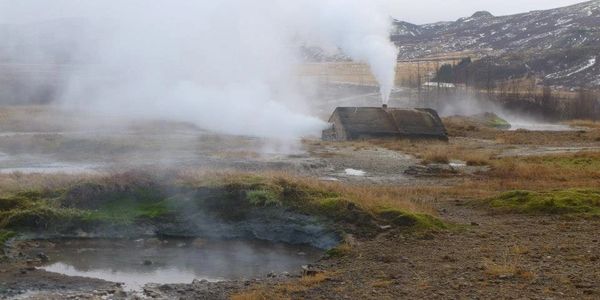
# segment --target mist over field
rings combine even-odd
[[[331,52],[341,52],[356,61],[368,63],[381,85],[382,98],[385,102],[393,86],[397,49],[389,40],[391,21],[383,2],[360,0],[294,1],[264,0],[251,2],[238,0],[212,1],[137,1],[64,1],[48,3],[40,1],[27,1],[16,4],[12,9],[38,25],[30,27],[32,37],[39,36],[34,32],[47,26],[55,26],[50,34],[57,37],[51,47],[32,41],[36,52],[12,49],[11,59],[20,62],[57,63],[44,55],[58,53],[76,67],[66,70],[66,77],[56,79],[60,84],[59,105],[68,111],[118,116],[128,119],[161,119],[190,122],[204,129],[221,133],[282,138],[292,138],[318,134],[326,124],[313,116],[298,85],[295,67],[300,61],[299,46],[319,47]],[[52,17],[60,17],[62,23],[58,27]]]

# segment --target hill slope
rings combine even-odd
[[[521,14],[497,17],[488,12],[478,12],[471,16],[452,22],[444,22],[422,25],[416,25],[401,21],[396,21],[392,39],[401,49],[400,59],[424,58],[434,56],[466,51],[472,52],[479,56],[495,58],[486,61],[486,65],[493,64],[504,70],[511,69],[506,76],[511,77],[535,74],[550,84],[573,86],[600,86],[600,67],[597,62],[600,51],[600,0],[594,0],[566,7],[548,10],[530,12]]]

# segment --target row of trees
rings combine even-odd
[[[479,63],[477,68],[473,68],[473,63],[470,58],[464,58],[457,64],[444,64],[437,70],[433,81],[458,84],[463,84],[467,90],[472,90],[480,97],[485,97],[515,108],[521,108],[550,119],[587,119],[600,120],[600,91],[580,87],[575,92],[556,90],[549,85],[544,85],[543,81],[534,75],[525,72],[523,77],[512,77],[507,74],[515,73],[522,74],[523,70],[511,70],[493,67],[491,61]]]

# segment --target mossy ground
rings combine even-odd
[[[383,209],[377,204],[379,195],[349,188],[342,185],[328,185],[316,181],[285,176],[262,176],[254,174],[222,174],[217,176],[179,177],[166,183],[162,179],[149,176],[129,175],[128,179],[121,175],[111,178],[88,179],[66,186],[10,193],[0,197],[0,230],[25,231],[39,231],[49,230],[58,231],[77,228],[91,228],[105,224],[117,226],[127,226],[142,222],[162,222],[171,219],[191,208],[210,212],[226,220],[242,220],[248,211],[265,207],[279,207],[303,214],[311,215],[336,224],[339,229],[361,235],[373,234],[381,223],[403,228],[434,229],[444,228],[444,224],[435,218],[422,212],[410,211],[400,206]],[[392,203],[388,198],[385,203]]]
[[[531,163],[543,164],[544,166],[552,168],[560,172],[560,170],[567,170],[571,171],[575,170],[580,171],[596,171],[600,170],[600,153],[594,152],[580,152],[580,153],[549,156],[544,156],[525,158],[524,161]]]
[[[0,230],[0,249],[4,247],[5,243],[10,239],[16,236],[16,233],[12,231],[2,230]]]
[[[489,127],[501,129],[511,128],[511,124],[507,121],[494,114],[490,114],[486,119],[486,125]]]
[[[564,190],[559,190],[544,192],[522,191],[513,191],[504,193],[491,199],[489,203],[494,208],[501,211],[514,212],[532,214],[550,214],[600,216],[600,190],[594,189],[568,189]]]

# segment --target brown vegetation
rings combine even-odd
[[[260,286],[250,290],[237,293],[231,296],[231,300],[252,300],[275,299],[294,299],[289,295],[304,292],[319,285],[328,280],[332,274],[324,272],[321,272],[311,276],[305,275],[300,278],[300,279],[277,284],[273,286]]]

